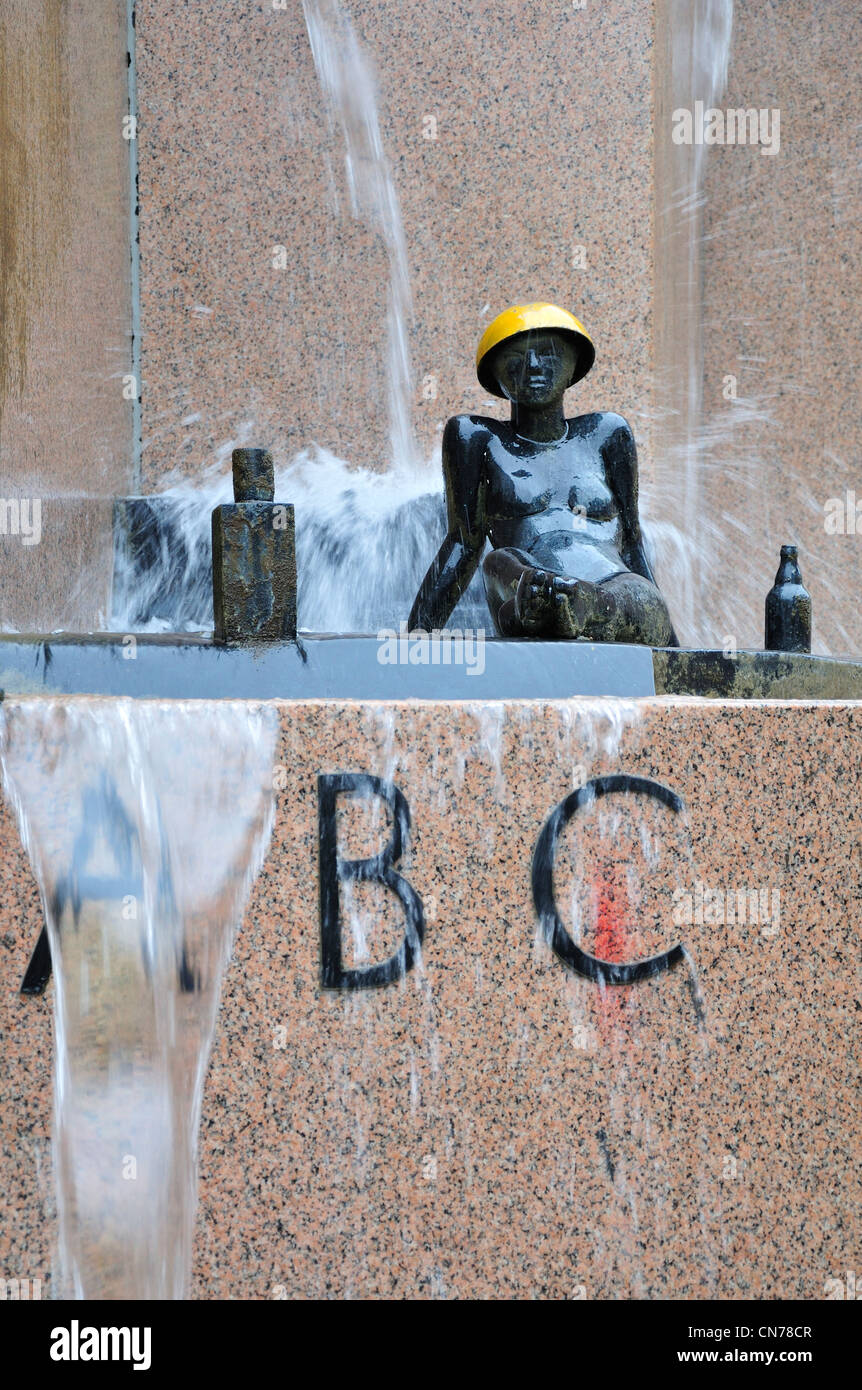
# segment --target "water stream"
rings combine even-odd
[[[400,205],[381,137],[377,105],[376,81],[373,66],[357,38],[350,19],[337,0],[303,0],[303,12],[328,123],[340,131],[344,152],[345,176],[351,216],[382,235],[390,267],[387,319],[387,357],[391,459],[398,465],[409,470],[416,462],[411,417],[413,377],[407,336],[413,312],[406,239]]]
[[[56,1052],[54,1146],[60,1234],[56,1294],[76,1298],[182,1298],[188,1293],[196,1196],[196,1156],[203,1087],[224,971],[250,889],[269,842],[273,813],[272,772],[278,719],[273,709],[246,703],[153,702],[84,698],[7,701],[0,708],[0,757],[5,795],[12,805],[39,887],[51,944]]]

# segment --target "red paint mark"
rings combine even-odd
[[[617,963],[636,958],[638,933],[633,921],[633,911],[628,892],[625,872],[610,866],[601,880],[594,880],[592,886],[592,913],[595,924],[595,938],[593,954],[601,960]],[[610,1042],[634,1006],[633,987],[609,985],[598,994],[598,1032],[601,1043]]]
[[[612,870],[608,878],[593,883],[593,913],[596,926],[595,955],[601,959],[617,963],[627,958],[629,933],[627,925],[629,914],[629,905],[627,889]]]

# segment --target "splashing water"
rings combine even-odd
[[[407,617],[420,582],[446,532],[443,484],[425,468],[398,468],[383,474],[353,469],[332,454],[320,449],[300,453],[288,466],[276,470],[275,498],[294,503],[296,520],[299,626],[306,631],[356,633],[397,627]],[[220,461],[198,483],[181,483],[147,502],[148,532],[145,548],[119,544],[115,554],[114,605],[109,626],[115,631],[205,630],[212,627],[211,510],[232,498],[231,482]],[[450,627],[491,628],[479,571],[451,619]]]
[[[446,504],[439,467],[396,468],[384,474],[356,468],[319,447],[299,453],[287,466],[275,468],[275,496],[295,506],[299,627],[306,632],[375,633],[406,621],[420,583],[447,531]],[[108,627],[115,632],[209,630],[212,626],[211,511],[232,498],[232,483],[221,458],[196,482],[183,481],[146,500],[146,537],[130,547],[118,532],[114,563],[113,606]],[[691,563],[692,556],[677,527],[649,518],[649,499],[642,494],[643,533],[652,562],[660,556],[672,572]],[[449,628],[492,631],[480,566],[449,620]]]
[[[156,702],[79,698],[7,701],[0,711],[0,749],[4,785],[40,888],[54,968],[55,1078],[55,1163],[60,1230],[58,1288],[59,1297],[164,1299],[187,1297],[196,1199],[196,1156],[203,1087],[222,980],[238,923],[268,844],[273,820],[272,772],[278,718],[271,708],[233,702]]]

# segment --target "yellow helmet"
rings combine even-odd
[[[595,356],[595,348],[583,325],[571,314],[555,305],[541,302],[509,307],[498,315],[486,328],[479,343],[476,360],[476,368],[479,381],[486,390],[498,396],[503,395],[496,381],[489,371],[491,353],[498,345],[516,335],[530,330],[549,329],[562,332],[570,337],[576,349],[576,363],[569,386],[581,379],[592,367]]]

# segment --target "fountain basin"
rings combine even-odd
[[[862,662],[807,654],[741,651],[730,657],[720,650],[652,649],[634,645],[482,639],[477,647],[475,633],[417,651],[416,640],[393,632],[388,640],[368,635],[302,634],[298,641],[227,647],[214,642],[210,634],[0,634],[0,690],[17,694],[86,694],[181,699],[202,698],[281,699],[556,699],[577,696],[644,697],[656,694],[688,695],[716,699],[862,699]]]
[[[110,634],[0,637],[0,690],[19,693],[95,694],[169,698],[316,699],[544,699],[572,695],[646,696],[655,693],[652,656],[648,647],[579,643],[514,642],[477,639],[474,634],[416,651],[415,642],[392,633],[392,637],[303,635],[297,642],[249,644],[231,648],[214,643],[210,635]]]

